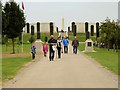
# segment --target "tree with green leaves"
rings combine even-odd
[[[120,30],[118,29],[120,29],[114,20],[111,21],[108,17],[103,23],[102,21],[100,28],[101,38],[101,42],[104,42],[106,46],[108,49],[109,51],[110,48],[114,49],[118,49],[118,43],[120,40],[119,41],[120,37],[118,36],[120,36],[119,32],[120,34]]]
[[[5,6],[4,6],[2,11],[3,13],[2,20],[3,18],[3,24],[2,22],[3,28],[3,33],[2,31],[3,35],[5,35],[12,40],[13,52],[14,54],[15,52],[14,46],[15,38],[18,37],[19,37],[23,30],[23,27],[25,27],[25,18],[23,10],[20,9],[19,4],[18,6],[16,2],[6,2]]]

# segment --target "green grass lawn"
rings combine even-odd
[[[31,34],[23,34],[23,43],[26,44],[27,43],[28,45],[28,42],[31,36]],[[49,33],[45,32],[47,33],[43,33],[39,34],[41,35],[41,40],[44,41],[45,37],[48,37],[49,40],[50,36],[50,33]],[[58,33],[54,33],[55,38],[57,39],[58,35]],[[34,36],[35,38],[36,39],[37,39],[37,35],[36,32]]]
[[[118,68],[118,53],[117,53],[112,50],[108,51],[108,50],[104,48],[100,48],[94,47],[94,48],[96,52],[85,52],[85,54],[93,58],[103,66],[109,70],[116,74],[118,74],[118,70],[119,70],[120,70],[120,66],[119,69]],[[85,47],[85,44],[80,44],[79,49],[81,51],[83,51]],[[120,73],[119,74],[120,76]]]
[[[31,50],[31,43],[29,43],[29,40],[31,36],[31,34],[23,34],[23,51],[26,52],[30,52]],[[7,46],[5,45],[6,44],[2,45],[2,53],[12,53],[12,42],[10,38],[9,41],[9,42]],[[15,51],[16,53],[20,53],[22,50],[22,45],[19,46],[17,43],[18,42],[18,38],[15,38]],[[41,33],[41,39],[43,42],[46,36],[48,37],[48,40],[50,38],[50,34],[48,33]],[[55,33],[54,35],[57,40],[58,34],[59,33]],[[37,39],[37,34],[35,33],[34,37]]]
[[[86,37],[85,33],[77,33],[77,35],[76,36],[80,43],[81,42],[85,42],[86,41]],[[74,38],[73,33],[69,33],[69,36],[70,40],[74,40]],[[90,36],[90,37],[94,42],[96,40],[96,36]]]
[[[5,46],[7,45],[2,45],[2,53],[12,53],[12,45],[10,43],[9,45]],[[30,43],[28,44],[23,44],[23,52],[27,52],[26,53],[31,51],[31,44]],[[17,53],[21,53],[22,51],[22,45],[18,46],[19,45],[15,44],[15,52]]]
[[[31,57],[25,57],[21,58],[17,57],[18,58],[3,58],[2,61],[2,80],[5,81],[3,80],[8,80],[13,79],[13,78],[17,73],[24,65],[26,63],[31,61],[32,60]]]

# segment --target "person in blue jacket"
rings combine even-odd
[[[35,42],[32,43],[31,51],[32,55],[32,59],[35,59],[36,51],[36,49]]]
[[[64,47],[64,53],[68,53],[68,49],[69,41],[66,37],[65,35],[64,38],[62,42]]]

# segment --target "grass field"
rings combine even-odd
[[[3,80],[8,80],[13,79],[13,78],[17,73],[26,63],[31,61],[31,57],[17,57],[15,58],[3,58],[2,61],[2,80],[5,81]]]
[[[77,33],[77,35],[76,36],[80,43],[81,42],[85,42],[86,41],[86,37],[85,33]],[[74,40],[74,38],[73,33],[69,33],[69,36],[70,40]],[[91,36],[90,38],[94,41],[96,41],[96,36]]]
[[[117,53],[112,50],[108,51],[108,50],[104,48],[100,48],[94,47],[94,50],[97,52],[85,52],[85,54],[93,58],[95,59],[93,60],[96,60],[98,62],[107,69],[111,71],[116,74],[119,74],[120,76],[120,73],[118,73],[118,70],[120,70],[120,66],[118,69],[118,53]],[[85,47],[85,44],[80,44],[79,49],[81,51],[83,51]]]

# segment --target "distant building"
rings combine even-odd
[[[77,27],[76,26],[77,33],[85,33],[85,22],[75,22],[75,24]],[[95,33],[96,33],[96,23],[92,22],[88,22],[88,31],[91,32],[91,28],[93,28]],[[70,27],[70,31],[72,31],[72,25],[68,26]]]
[[[40,32],[50,32],[50,23],[46,22],[42,22],[41,24],[40,22]],[[34,32],[37,33],[37,23],[29,23],[29,33],[31,33],[31,26],[34,26]],[[55,25],[55,23],[53,23],[53,31],[56,32],[56,28],[57,28]],[[24,33],[27,33],[27,23],[24,29]]]
[[[75,24],[77,27],[76,26],[77,33],[85,33],[85,22],[75,22]],[[40,24],[40,32],[50,32],[50,22],[43,22],[41,23]],[[94,31],[95,34],[96,32],[96,21],[95,23],[93,22],[88,22],[88,31],[91,32],[91,27]],[[31,33],[31,27],[33,24],[34,28],[34,32],[37,33],[37,23],[29,23],[29,33]],[[56,27],[54,22],[53,25],[53,31],[56,32],[57,32],[57,25]],[[27,24],[24,29],[24,33],[27,33]],[[70,31],[72,31],[72,25],[68,26],[70,27]],[[60,27],[59,30],[60,31],[61,31]]]

